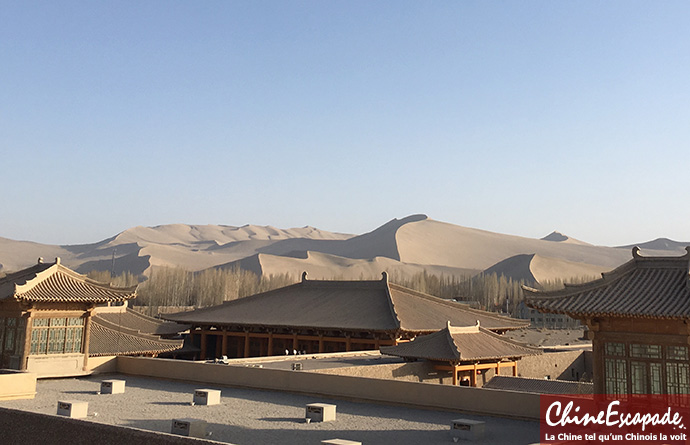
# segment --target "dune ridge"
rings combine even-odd
[[[555,232],[542,239],[535,239],[486,231],[433,220],[422,214],[392,220],[369,232],[359,235],[330,232],[307,226],[299,228],[281,229],[270,226],[245,225],[241,226],[169,224],[152,227],[133,227],[109,238],[90,244],[58,246],[0,238],[0,271],[17,270],[34,264],[39,256],[50,262],[59,255],[64,264],[82,273],[95,270],[129,271],[136,274],[149,274],[153,267],[178,267],[197,272],[212,267],[240,267],[262,274],[290,273],[299,276],[305,269],[313,277],[338,277],[347,279],[376,278],[383,271],[408,276],[425,270],[429,273],[459,276],[476,273],[495,267],[518,276],[531,277],[539,281],[550,277],[569,278],[593,271],[610,270],[631,258],[630,249],[592,245]],[[662,239],[643,244],[645,254],[662,255],[674,254],[682,243]]]

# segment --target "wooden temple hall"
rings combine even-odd
[[[179,350],[183,343],[178,334],[189,327],[157,320],[137,313],[127,307],[127,301],[136,297],[136,287],[126,288],[116,288],[107,283],[96,282],[62,265],[58,257],[54,263],[44,263],[41,258],[35,266],[0,277],[0,367],[34,372],[40,377],[83,375],[91,372],[94,356],[139,355],[154,356],[163,353]]]
[[[341,352],[363,350],[373,350],[411,340],[420,335],[432,333],[444,328],[449,320],[454,326],[474,326],[478,320],[488,330],[499,333],[509,330],[525,327],[528,322],[473,309],[458,303],[441,299],[388,282],[385,271],[381,280],[363,281],[342,281],[308,280],[305,272],[299,283],[215,306],[182,313],[165,315],[165,319],[189,325],[193,344],[200,348],[200,359],[211,359],[225,356],[233,358],[308,353]]]
[[[561,290],[545,292],[527,288],[526,304],[542,312],[566,314],[583,322],[588,327],[588,334],[593,344],[593,380],[595,393],[614,395],[659,394],[673,395],[690,393],[690,249],[681,257],[648,257],[640,255],[639,249],[634,247],[630,261],[610,272],[602,273],[602,278],[585,284],[569,285]]]

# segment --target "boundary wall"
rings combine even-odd
[[[156,358],[126,357],[117,357],[117,371],[120,373],[148,377],[198,382],[202,383],[291,392],[389,404],[399,404],[424,408],[467,412],[479,415],[487,415],[537,421],[540,417],[539,394],[444,385],[417,382],[322,374],[315,372],[297,371],[207,363]]]
[[[2,431],[2,443],[10,444],[73,445],[122,445],[217,445],[221,442],[193,438],[121,426],[117,426],[53,415],[4,408],[0,408],[0,431]]]

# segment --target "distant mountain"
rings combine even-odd
[[[147,275],[156,267],[166,266],[198,271],[213,267],[240,267],[261,274],[289,273],[298,276],[305,270],[313,277],[323,278],[334,277],[349,279],[378,277],[384,269],[392,275],[407,276],[423,271],[434,274],[465,276],[492,268],[518,276],[531,276],[538,281],[552,277],[568,278],[615,268],[631,258],[631,249],[594,246],[555,232],[542,239],[534,239],[485,231],[432,220],[425,215],[414,215],[399,219],[394,219],[372,231],[361,235],[334,233],[311,227],[280,229],[268,226],[253,226],[191,225],[179,224],[132,228],[94,244],[59,246],[0,238],[0,271],[16,270],[32,265],[39,256],[48,261],[59,255],[64,264],[83,273],[93,270],[114,270],[116,274],[126,271]],[[655,241],[640,245],[648,255],[670,254],[679,250],[684,243]]]
[[[690,242],[680,242],[671,240],[667,238],[658,238],[652,241],[636,244],[624,246],[619,247],[625,249],[630,249],[635,246],[639,247],[640,249],[647,250],[652,250],[665,251],[676,252],[681,253],[685,251],[686,246],[690,246]]]

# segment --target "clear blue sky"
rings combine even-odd
[[[595,244],[619,245],[666,237],[689,242],[690,127],[690,3],[685,1],[446,1],[228,1],[0,2],[0,146],[3,190],[0,194],[0,237],[63,244],[95,242],[133,226],[174,223],[242,225],[248,223],[286,228],[310,225],[326,230],[354,233],[367,232],[393,218],[422,212],[437,220],[504,233],[540,238],[554,229]]]

